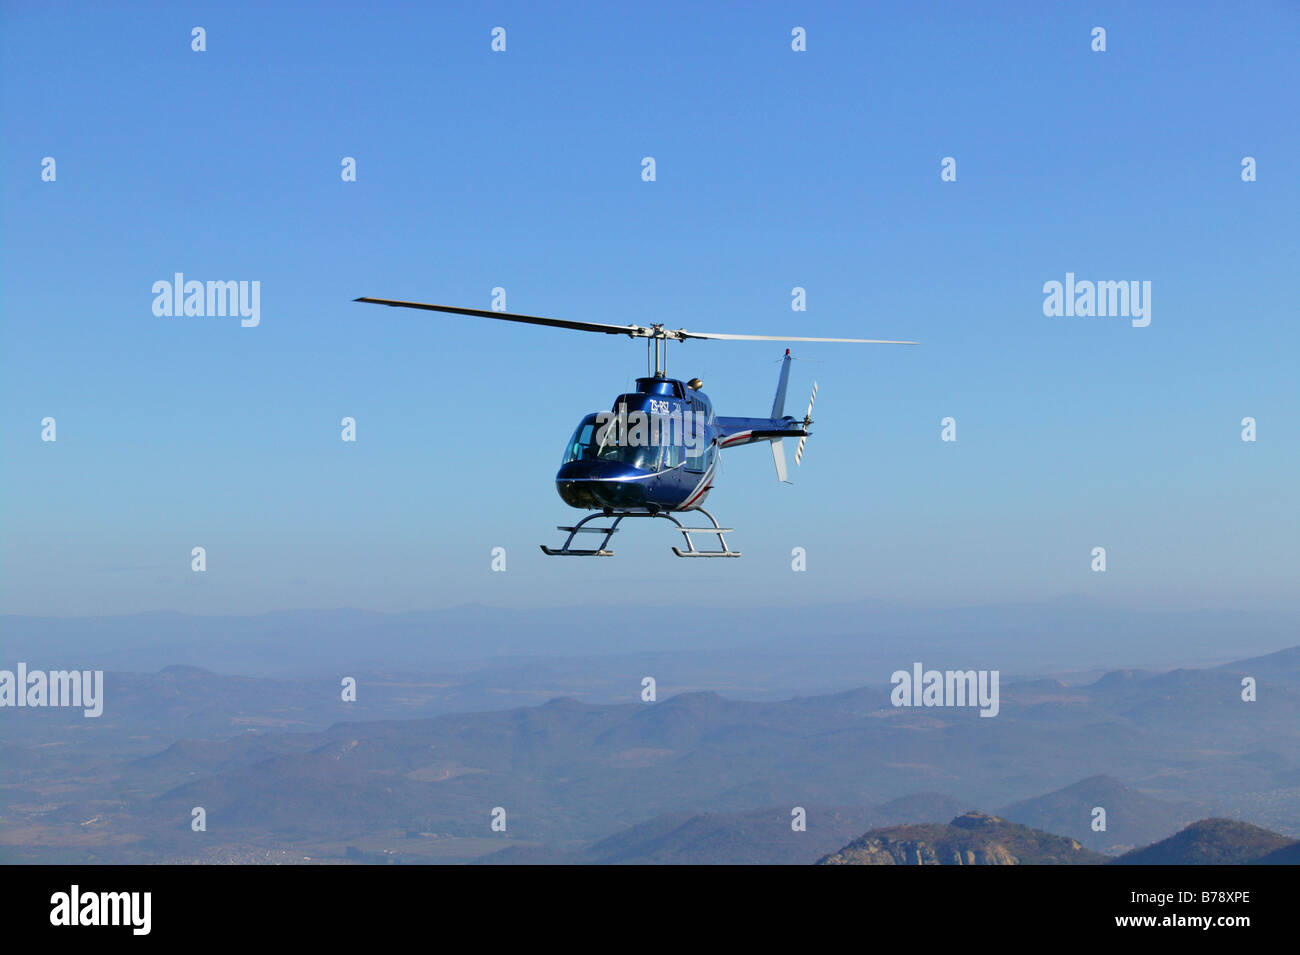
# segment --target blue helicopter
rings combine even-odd
[[[559,548],[540,546],[550,556],[614,556],[608,544],[625,518],[639,517],[669,519],[684,536],[686,548],[672,547],[678,557],[740,557],[740,552],[729,549],[724,535],[734,530],[722,527],[702,504],[714,486],[719,450],[764,442],[769,443],[779,481],[789,483],[783,440],[797,437],[796,464],[801,464],[817,390],[815,381],[806,414],[800,420],[783,413],[792,356],[786,348],[771,414],[766,417],[726,417],[716,415],[698,377],[684,382],[667,376],[668,341],[705,340],[910,344],[916,342],[692,332],[655,325],[616,325],[377,298],[363,297],[354,301],[647,339],[647,376],[636,380],[636,391],[617,395],[611,411],[588,414],[579,423],[566,447],[556,479],[557,492],[568,506],[594,512],[571,526],[557,527],[569,536]],[[674,514],[695,510],[708,519],[711,527],[686,527]],[[579,533],[603,534],[601,544],[589,550],[571,547]],[[697,547],[691,536],[717,537],[717,550]],[[605,526],[587,526],[601,517],[612,522]]]

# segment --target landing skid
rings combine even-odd
[[[573,526],[558,526],[558,530],[568,533],[568,537],[562,547],[557,549],[541,545],[542,552],[551,556],[594,556],[613,557],[615,552],[608,545],[623,519],[640,517],[661,518],[671,521],[684,536],[687,547],[685,551],[677,546],[671,548],[678,557],[741,557],[740,552],[728,550],[724,535],[735,529],[720,527],[711,513],[704,508],[693,508],[710,520],[712,527],[686,527],[670,513],[662,512],[651,513],[613,510],[597,512],[586,517]],[[599,533],[605,535],[596,549],[574,549],[570,546],[578,533]],[[691,539],[693,534],[717,535],[719,550],[698,550]],[[601,517],[612,518],[610,526],[596,527],[585,526],[588,522]]]

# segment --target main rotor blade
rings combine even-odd
[[[871,340],[850,338],[801,337],[793,336],[774,336],[718,333],[698,333],[680,329],[671,331],[670,334],[683,339],[708,339],[727,340],[813,342],[846,343],[899,344],[915,345],[920,343],[912,341]]]
[[[494,311],[366,297],[360,297],[353,301],[359,302],[434,311],[585,331],[627,335],[631,337],[649,337],[650,329],[634,325],[621,326],[609,324],[530,316],[499,311]]]
[[[846,343],[901,344],[919,344],[911,341],[894,341],[840,338],[777,336],[690,332],[683,329],[666,329],[661,326],[619,325],[524,315],[513,313],[367,297],[360,297],[353,301],[396,307],[410,308],[576,330],[628,336],[675,340],[700,339],[762,341],[782,341]]]

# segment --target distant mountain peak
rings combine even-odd
[[[664,702],[678,705],[696,705],[724,701],[723,697],[715,691],[709,690],[701,690],[697,691],[686,691],[673,696]]]
[[[1151,671],[1134,669],[1121,669],[1107,672],[1092,685],[1097,688],[1104,688],[1128,685],[1135,683],[1151,675]]]
[[[1298,844],[1294,839],[1249,823],[1225,818],[1207,818],[1192,823],[1176,834],[1144,848],[1135,850],[1116,859],[1114,864],[1154,865],[1215,865],[1252,863]]]
[[[550,708],[580,708],[587,705],[577,698],[572,696],[560,696],[547,700],[542,706]]]
[[[1164,838],[1197,816],[1201,810],[1191,804],[1165,801],[1127,785],[1110,774],[1096,774],[1047,794],[1001,807],[998,812],[1007,819],[1042,830],[1069,835],[1094,850],[1115,854]],[[1097,809],[1104,810],[1106,826],[1099,830],[1092,829]]]

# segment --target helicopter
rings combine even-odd
[[[618,325],[360,296],[356,302],[430,311],[647,339],[647,376],[636,378],[635,391],[617,395],[611,411],[586,414],[578,424],[566,446],[555,480],[558,494],[568,506],[593,512],[573,525],[556,527],[569,536],[559,548],[540,546],[548,556],[611,557],[610,541],[624,519],[641,517],[668,519],[684,536],[685,548],[671,547],[677,557],[736,558],[742,554],[728,547],[725,536],[735,529],[722,527],[703,504],[714,485],[720,450],[768,442],[779,482],[789,483],[783,441],[798,437],[795,462],[801,464],[818,387],[815,381],[807,410],[801,420],[783,413],[792,356],[786,348],[771,412],[766,418],[717,416],[699,378],[682,381],[667,376],[667,354],[669,341],[710,340],[890,344],[913,345],[917,342],[837,338],[709,333],[667,328],[664,324]],[[710,526],[687,527],[674,515],[695,511],[707,518]],[[603,534],[602,542],[594,548],[574,548],[573,541],[582,533]],[[695,545],[693,534],[717,539],[715,550]],[[606,526],[588,526],[600,517],[612,522]]]

